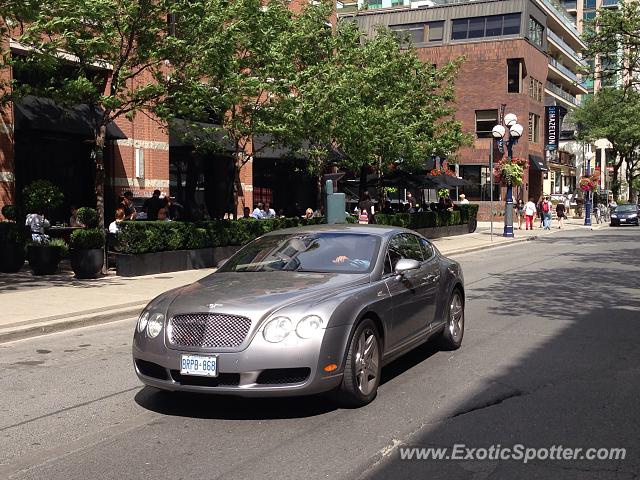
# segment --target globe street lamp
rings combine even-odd
[[[499,124],[493,127],[492,132],[493,139],[499,139],[499,148],[502,153],[502,145],[508,128],[507,150],[508,158],[513,159],[513,145],[516,144],[523,133],[524,127],[517,123],[517,115],[510,113],[504,116],[504,123],[506,127]],[[512,182],[508,180],[507,187],[503,237],[514,237],[513,220],[513,207]],[[491,152],[491,178],[493,178],[493,141],[492,139]]]
[[[591,226],[591,204],[592,200],[590,191],[585,191],[585,197],[584,201],[585,205],[585,217],[584,226]],[[588,151],[585,155],[585,162],[586,164],[585,169],[586,175],[588,178],[591,174],[591,160],[594,156],[592,152]]]

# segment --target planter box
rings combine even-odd
[[[230,256],[241,248],[239,245],[191,250],[182,250],[158,252],[132,255],[128,254],[115,254],[116,262],[116,271],[119,276],[129,277],[195,269],[215,267],[222,260]]]
[[[417,232],[429,239],[440,238],[444,237],[468,234],[476,229],[467,224],[460,225],[440,227],[424,228],[416,229]]]

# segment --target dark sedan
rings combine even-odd
[[[638,216],[640,212],[638,205],[632,204],[627,204],[623,205],[618,205],[612,212],[610,216],[611,220],[610,221],[610,226],[631,225],[639,226]]]
[[[170,291],[154,299],[141,314],[134,333],[133,357],[136,374],[144,384],[163,389],[250,396],[300,395],[332,391],[343,404],[357,406],[366,404],[376,397],[382,366],[436,335],[444,349],[456,349],[461,345],[464,329],[464,288],[462,270],[458,263],[442,256],[428,240],[412,231],[395,227],[348,225],[323,225],[272,232],[250,243],[225,262],[217,272],[193,284]]]

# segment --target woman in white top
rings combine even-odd
[[[528,230],[530,229],[533,230],[533,223],[534,217],[537,211],[536,205],[531,198],[524,206],[525,222],[525,229]]]
[[[119,225],[120,222],[124,220],[125,214],[124,210],[120,208],[118,210],[117,208],[115,215],[115,220],[109,224],[109,233],[113,234],[117,234],[120,230]]]

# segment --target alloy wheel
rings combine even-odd
[[[451,298],[449,309],[449,322],[448,326],[451,337],[455,342],[459,341],[464,325],[464,311],[462,299],[459,293],[455,292]]]
[[[358,340],[355,356],[355,369],[356,381],[358,389],[364,396],[369,395],[376,387],[378,381],[379,369],[379,350],[378,341],[374,332],[371,328],[365,328],[362,332]]]

